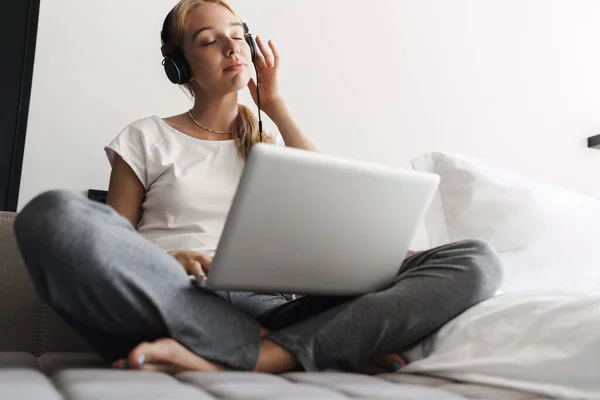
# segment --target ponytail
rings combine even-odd
[[[258,120],[249,108],[240,104],[238,106],[238,116],[235,122],[234,135],[239,155],[246,161],[251,147],[256,143],[260,142],[260,134],[258,128]],[[263,142],[268,143],[273,143],[274,141],[273,137],[263,133]]]

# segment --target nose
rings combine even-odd
[[[230,39],[229,38],[229,42],[226,48],[227,57],[228,56],[230,56],[239,54],[241,50],[236,40]]]

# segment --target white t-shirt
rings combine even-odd
[[[139,233],[165,250],[193,250],[214,256],[244,165],[244,160],[239,156],[235,142],[231,140],[215,141],[198,139],[185,134],[170,126],[161,117],[153,116],[132,122],[104,149],[112,167],[116,153],[120,155],[136,174],[146,190],[146,195],[142,205],[142,218],[137,228]],[[275,133],[275,143],[280,146],[285,145],[280,135]]]

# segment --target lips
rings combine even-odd
[[[224,71],[235,71],[243,69],[246,65],[242,62],[239,62],[231,64],[224,69]]]

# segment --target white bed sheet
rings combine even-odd
[[[404,355],[412,362],[401,373],[416,373],[468,382],[528,391],[558,398],[600,399],[600,296],[566,291],[537,291],[529,290],[499,295],[475,306],[448,323],[428,339]]]

